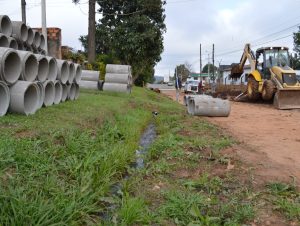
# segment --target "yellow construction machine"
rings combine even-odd
[[[291,109],[300,108],[300,84],[296,76],[296,72],[290,67],[289,56],[289,52],[287,47],[266,47],[257,49],[256,54],[250,49],[250,44],[246,44],[239,64],[233,64],[231,71],[230,78],[240,78],[244,71],[244,66],[247,60],[251,67],[251,72],[246,75],[248,79],[246,94],[251,101],[256,101],[261,98],[266,101],[271,101],[272,99],[276,108],[281,109]]]

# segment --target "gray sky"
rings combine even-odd
[[[300,25],[300,0],[190,0],[167,0],[166,11],[166,19],[167,31],[164,42],[165,48],[161,62],[156,66],[156,75],[164,75],[173,74],[176,65],[188,62],[193,65],[193,71],[199,71],[199,44],[202,43],[203,65],[208,61],[208,53],[211,59],[212,44],[215,43],[216,57],[215,63],[229,64],[239,61],[244,45],[248,42],[252,44],[254,50],[260,46],[273,45],[293,47],[292,33],[297,31],[297,25]],[[82,4],[78,5],[72,4],[72,0],[46,0],[47,4],[47,23],[48,27],[60,27],[62,31],[63,44],[79,49],[83,48],[78,40],[80,35],[87,34],[87,18],[88,9],[87,0],[82,0]],[[41,27],[40,0],[26,0],[27,4],[27,24],[33,27]],[[0,14],[6,14],[13,20],[21,20],[20,0],[0,0]]]

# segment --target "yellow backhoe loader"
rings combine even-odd
[[[296,76],[296,72],[290,67],[288,47],[266,47],[257,49],[256,54],[250,49],[250,44],[246,44],[239,64],[232,65],[230,78],[240,78],[244,71],[244,66],[247,60],[251,67],[251,71],[248,75],[247,94],[249,100],[255,101],[261,98],[267,101],[273,100],[275,107],[279,109],[291,109],[300,108],[300,84]]]

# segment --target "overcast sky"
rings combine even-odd
[[[193,67],[193,71],[199,71],[199,44],[202,43],[203,65],[207,63],[209,53],[211,58],[212,44],[215,43],[216,57],[215,64],[229,64],[239,61],[244,45],[248,42],[252,44],[254,50],[261,46],[272,45],[293,47],[292,33],[297,31],[297,25],[300,26],[300,0],[184,0],[167,0],[166,11],[166,18],[167,32],[165,35],[164,43],[165,49],[162,55],[162,61],[156,66],[156,75],[164,75],[173,74],[175,66],[182,63],[189,62]],[[83,48],[78,40],[80,35],[87,34],[87,29],[88,9],[87,0],[82,0],[80,5],[76,5],[72,4],[72,0],[46,0],[47,6],[47,23],[48,27],[60,27],[62,30],[62,37],[63,45],[67,45],[79,49]],[[40,0],[26,0],[27,4],[27,24],[33,27],[41,27]],[[0,14],[6,14],[13,20],[21,20],[20,0],[0,0]]]

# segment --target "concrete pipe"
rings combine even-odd
[[[100,90],[99,83],[98,81],[87,81],[83,80],[79,82],[79,87],[83,89],[98,90]]]
[[[21,59],[22,72],[21,73],[20,79],[25,81],[29,81],[31,82],[35,80],[38,74],[38,61],[34,54],[30,53],[32,52],[22,51],[18,50],[17,52]]]
[[[62,93],[61,102],[65,102],[68,96],[68,92],[69,88],[67,84],[62,84]]]
[[[111,64],[107,64],[106,67],[106,73],[110,73],[123,74],[131,74],[131,66],[127,65],[121,65]]]
[[[76,88],[75,83],[71,83],[73,84],[69,84],[68,87],[68,98],[66,99],[73,100],[74,100],[76,95]]]
[[[2,33],[7,36],[11,36],[12,34],[12,23],[10,19],[7,15],[0,15],[0,33]]]
[[[184,98],[184,105],[187,106],[188,106],[188,102],[190,98],[193,98],[197,95],[185,95]]]
[[[43,84],[45,92],[44,103],[43,101],[43,106],[47,107],[53,105],[55,96],[55,90],[54,83],[52,81],[48,80],[46,80]]]
[[[54,99],[54,104],[59,104],[61,102],[62,98],[63,89],[62,85],[60,81],[56,80],[54,83],[55,92]]]
[[[131,93],[131,86],[127,84],[110,83],[105,82],[103,86],[103,91],[119,92],[128,93],[128,94]]]
[[[9,48],[11,48],[17,50],[18,50],[18,45],[17,41],[13,38],[12,37],[8,37]]]
[[[28,31],[27,27],[23,22],[19,21],[12,21],[12,36],[17,39],[24,42],[28,39]]]
[[[37,31],[33,31],[34,36],[33,41],[33,46],[37,47],[36,48],[40,47],[41,41],[41,37],[39,32]]]
[[[48,77],[49,71],[49,63],[46,57],[42,55],[37,54],[35,55],[38,61],[38,69],[37,80],[42,81],[40,82],[44,82]]]
[[[38,50],[38,54],[45,56],[46,56],[46,51],[42,49],[39,48]]]
[[[75,64],[72,62],[68,62],[69,70],[69,76],[68,81],[70,84],[74,81],[76,73],[76,71]]]
[[[105,82],[110,83],[117,83],[126,84],[130,84],[131,79],[129,74],[118,74],[110,73],[106,73],[105,78]]]
[[[82,71],[81,80],[88,81],[99,81],[100,73],[99,71],[83,70]]]
[[[33,46],[29,45],[28,43],[24,42],[24,50],[30,52],[34,53],[33,52]]]
[[[8,36],[5,35],[0,33],[0,47],[3,47],[8,48],[9,46]]]
[[[28,43],[26,44],[32,45],[34,41],[34,32],[31,27],[27,26],[28,33],[28,37],[26,41]]]
[[[48,79],[49,80],[54,82],[57,78],[58,74],[58,68],[56,59],[52,57],[46,56],[47,59],[49,64],[49,68]]]
[[[25,114],[25,115],[34,114],[38,108],[39,100],[39,90],[38,86],[34,83],[26,81],[19,81],[10,87],[10,99],[9,111],[14,113]]]
[[[82,74],[82,70],[81,65],[77,64],[75,64],[75,76],[74,81],[77,85],[81,80]]]
[[[46,45],[45,38],[43,34],[40,34],[40,39],[41,39],[39,47],[44,50]]]
[[[7,112],[9,106],[10,100],[10,95],[8,86],[3,82],[0,81],[0,116],[4,116]]]
[[[0,80],[4,81],[6,84],[11,85],[15,83],[19,78],[21,73],[21,60],[16,50],[5,48],[1,48],[0,46]]]
[[[59,80],[63,83],[61,84],[66,84],[69,78],[69,66],[67,61],[63,60],[57,60],[57,65],[58,69],[57,80]]]
[[[23,42],[18,40],[17,39],[18,46],[18,50],[26,50],[26,49]]]
[[[39,98],[38,109],[42,108],[44,102],[45,96],[45,87],[44,87],[42,82],[38,81],[37,81],[34,83],[38,86],[39,90]]]
[[[75,88],[75,95],[74,100],[77,100],[79,98],[80,92],[79,85],[75,83],[74,82]]]
[[[224,100],[217,98],[212,98],[205,95],[200,95],[195,98],[190,98],[188,102],[188,110],[189,114],[196,116],[220,117],[225,117],[229,116],[231,110],[231,106],[229,101],[228,100]]]

